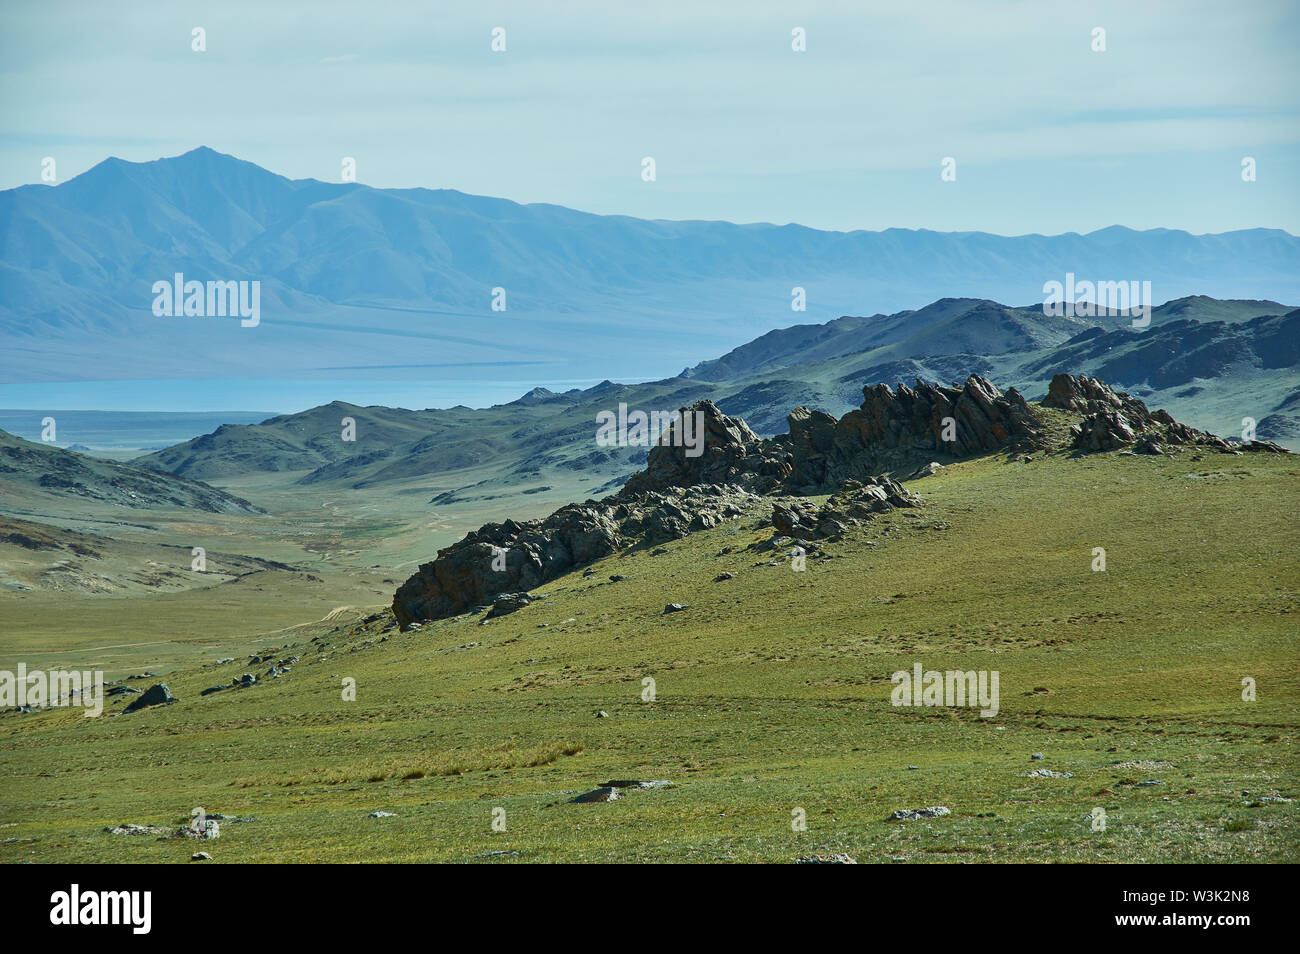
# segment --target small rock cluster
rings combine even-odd
[[[917,499],[893,480],[883,477],[875,477],[866,482],[847,480],[840,492],[831,496],[821,508],[804,501],[779,502],[773,503],[772,524],[778,534],[800,540],[836,539],[851,528],[878,515],[899,508],[918,506]]]
[[[856,859],[846,853],[834,853],[832,854],[819,854],[804,856],[797,858],[794,863],[799,864],[857,864]]]
[[[250,673],[245,673],[240,676],[233,679],[229,685],[219,685],[210,687],[201,691],[200,695],[205,696],[228,689],[238,689],[247,688],[256,684],[258,681],[256,676]]]

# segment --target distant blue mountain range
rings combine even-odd
[[[962,296],[1026,305],[1042,300],[1043,283],[1054,280],[1150,281],[1155,304],[1188,295],[1300,302],[1300,238],[1279,230],[1256,229],[1201,236],[1164,229],[1137,231],[1117,226],[1086,234],[1004,236],[907,230],[827,232],[791,225],[650,221],[463,194],[453,190],[387,189],[286,178],[206,147],[179,156],[140,164],[110,158],[61,186],[25,186],[0,193],[0,320],[5,328],[0,375],[8,383],[163,379],[409,379],[472,383],[499,376],[534,382],[657,378],[717,356],[779,327],[916,308],[943,297]],[[178,274],[195,281],[260,281],[260,324],[247,328],[231,317],[155,317],[153,285]],[[807,311],[792,311],[792,288],[806,290]],[[495,288],[504,289],[504,311],[493,311]]]

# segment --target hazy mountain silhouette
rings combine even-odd
[[[1300,239],[1280,230],[1254,229],[1211,235],[1114,227],[1084,235],[1018,236],[904,230],[829,232],[791,225],[650,221],[429,189],[386,189],[287,178],[201,147],[178,157],[137,164],[111,158],[60,186],[26,186],[0,193],[0,314],[8,341],[0,367],[9,381],[160,377],[282,376],[302,372],[342,375],[423,364],[529,366],[534,380],[571,377],[663,376],[708,354],[720,354],[794,318],[815,321],[860,311],[916,308],[942,294],[1000,301],[1037,302],[1044,282],[1073,272],[1082,279],[1150,281],[1157,301],[1190,294],[1300,301]],[[178,272],[193,280],[260,280],[262,323],[250,329],[231,319],[154,317],[152,284]],[[1029,333],[1048,345],[1071,329],[1069,320],[1034,320],[1035,332],[1011,314],[988,341],[935,316],[927,331],[908,320],[892,333],[935,335],[931,348],[947,352],[1004,348]],[[791,312],[792,287],[807,289],[808,312]],[[491,310],[491,289],[507,290],[507,311]]]

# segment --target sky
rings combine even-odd
[[[0,13],[0,189],[38,182],[47,156],[62,182],[111,155],[140,162],[207,145],[290,177],[340,181],[344,157],[355,159],[357,180],[378,187],[431,187],[650,218],[789,222],[830,229],[926,228],[1007,234],[1085,232],[1115,224],[1214,232],[1262,226],[1300,232],[1300,7],[1294,0],[1225,2],[790,2],[610,4],[606,2],[345,3],[185,2],[11,2]],[[655,159],[655,181],[642,179],[644,157]],[[1254,159],[1255,181],[1242,181],[1244,158]],[[505,51],[490,48],[497,27],[505,30]],[[193,29],[202,28],[207,50],[194,51]],[[955,180],[942,178],[944,159],[955,159]],[[806,35],[806,50],[791,49],[796,28]]]

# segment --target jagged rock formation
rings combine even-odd
[[[724,415],[711,400],[701,400],[689,408],[681,409],[664,442],[651,449],[645,470],[633,475],[618,494],[622,497],[633,497],[647,492],[706,484],[729,484],[759,476],[782,477],[782,466],[763,457],[762,452],[765,442],[740,419]],[[703,450],[696,455],[686,441],[675,439],[682,430],[682,414],[700,415]]]
[[[916,505],[918,500],[882,473],[906,474],[905,480],[933,473],[943,464],[934,458],[956,460],[998,451],[1021,453],[1051,447],[1041,415],[1014,388],[1005,393],[975,374],[961,386],[865,387],[863,406],[839,419],[820,411],[797,407],[789,416],[789,433],[766,440],[706,399],[682,410],[659,444],[650,450],[645,470],[633,476],[618,494],[567,506],[541,521],[489,523],[441,552],[396,590],[392,608],[403,629],[418,620],[445,617],[500,601],[495,616],[527,605],[530,589],[630,546],[659,544],[743,515],[760,514],[771,498],[833,493],[824,506],[776,501],[770,517],[779,534],[810,541],[838,536],[860,521],[891,509]],[[1226,441],[1182,425],[1162,410],[1150,412],[1143,403],[1092,378],[1057,375],[1042,405],[1084,416],[1072,429],[1076,449],[1103,450],[1133,446],[1143,453],[1161,453],[1166,445],[1195,444],[1233,451]],[[686,414],[697,415],[698,428],[682,428]],[[680,433],[703,438],[699,442],[677,439]]]
[[[741,420],[726,416],[710,401],[700,401],[687,411],[703,414],[704,452],[691,458],[684,441],[671,440],[650,450],[646,469],[629,480],[621,493],[633,495],[669,486],[690,486],[701,483],[738,483],[756,493],[832,493],[850,479],[865,481],[880,473],[908,468],[907,473],[941,456],[954,460],[1002,449],[1013,451],[1039,449],[1047,443],[1031,407],[1014,388],[1004,394],[987,380],[972,374],[961,388],[927,384],[918,380],[914,389],[901,384],[897,391],[883,384],[864,388],[863,406],[839,419],[825,412],[799,407],[788,415],[789,432],[764,441]]]
[[[917,383],[914,389],[901,384],[897,391],[883,384],[865,388],[863,405],[837,421],[832,415],[800,408],[790,415],[790,433],[773,439],[772,444],[785,444],[795,461],[788,484],[798,492],[813,493],[836,489],[849,479],[865,480],[874,474],[906,468],[913,469],[940,456],[957,459],[1004,449],[1014,451],[1041,448],[1046,441],[1030,406],[1014,388],[1004,394],[984,378],[972,374],[961,388]]]
[[[1163,409],[1150,412],[1143,402],[1123,392],[1117,392],[1095,378],[1057,374],[1050,383],[1048,393],[1042,402],[1043,406],[1084,414],[1083,421],[1071,427],[1072,447],[1087,452],[1111,451],[1131,447],[1137,452],[1147,454],[1163,454],[1166,445],[1201,445],[1227,452],[1233,449],[1227,442],[1215,436],[1178,423]]]

